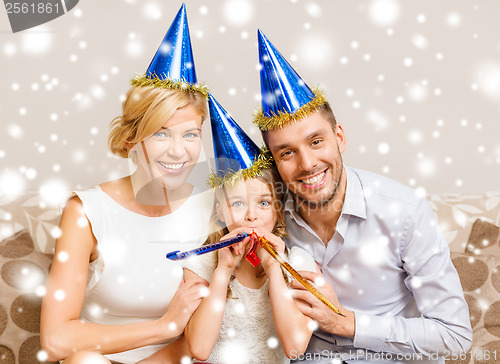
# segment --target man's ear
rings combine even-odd
[[[336,131],[336,135],[338,146],[340,153],[342,153],[345,151],[346,147],[346,136],[344,131],[342,127],[339,123],[337,123],[335,133]]]
[[[219,202],[216,202],[216,206],[215,204],[217,217],[221,222],[225,223],[224,217],[223,215],[221,206]]]

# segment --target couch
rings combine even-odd
[[[62,206],[52,206],[43,201],[37,193],[27,193],[11,201],[0,201],[0,362],[25,364],[43,362],[46,358],[39,345],[39,324],[41,300],[44,294],[44,284],[47,278],[53,252],[55,239],[60,235],[58,226]],[[464,356],[456,358],[448,358],[450,363],[500,363],[500,191],[482,194],[472,195],[454,194],[428,196],[428,200],[436,214],[441,228],[450,248],[452,260],[459,274],[469,308],[474,335],[472,350]]]

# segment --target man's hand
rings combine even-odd
[[[355,330],[355,318],[354,313],[345,309],[339,302],[334,289],[324,278],[323,274],[318,269],[317,272],[302,271],[298,272],[306,279],[338,308],[346,317],[342,317],[334,312],[308,291],[298,281],[294,280],[291,285],[292,291],[292,295],[299,309],[304,315],[309,317],[317,322],[320,329],[326,332],[345,337],[354,338]]]

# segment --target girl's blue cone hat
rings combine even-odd
[[[258,177],[263,169],[268,168],[272,165],[272,160],[269,152],[266,148],[260,149],[217,101],[210,93],[209,96],[209,106],[215,159],[216,163],[216,171],[211,173],[209,184],[213,187],[220,187],[225,184],[233,187],[238,181]]]
[[[286,60],[272,44],[262,32],[258,29],[258,44],[259,54],[262,107],[255,116],[254,123],[263,131],[280,128],[287,124],[303,118],[315,112],[319,107],[327,102],[326,98],[321,90],[317,89],[312,90],[302,79]]]
[[[148,86],[189,91],[200,92],[207,97],[208,91],[206,85],[198,84],[195,69],[185,5],[183,4],[177,14],[151,62],[144,75],[137,76],[130,81],[133,86]]]

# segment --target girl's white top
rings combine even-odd
[[[206,362],[212,364],[275,363],[280,364],[289,362],[278,339],[274,326],[268,289],[268,280],[258,289],[249,288],[241,284],[235,277],[229,284],[231,291],[231,298],[227,299],[219,335],[212,352]],[[183,266],[209,282],[217,265],[217,258],[215,252],[193,257],[186,260]],[[287,259],[296,270],[316,271],[314,259],[301,248],[293,247]]]
[[[208,234],[208,223],[213,203],[213,195],[211,190],[201,193],[193,192],[181,207],[171,214],[158,217],[149,217],[132,212],[119,204],[98,186],[84,191],[76,192],[83,204],[85,213],[90,222],[93,233],[98,243],[99,255],[97,259],[90,263],[86,295],[81,314],[81,319],[98,324],[119,325],[157,319],[165,313],[183,277],[181,262],[166,259],[166,253],[176,250],[184,251],[199,247],[205,240]],[[152,354],[163,347],[166,343],[162,343],[106,356],[110,359],[124,363],[134,363]]]

